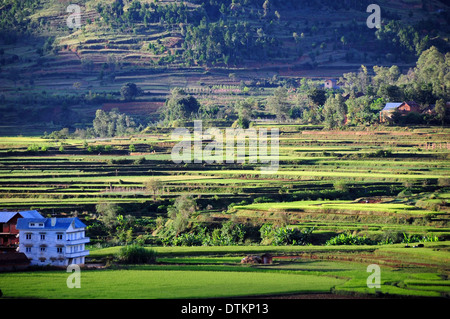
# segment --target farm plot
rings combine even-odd
[[[315,293],[357,296],[374,296],[388,298],[399,296],[442,297],[448,296],[450,285],[447,279],[449,258],[448,243],[432,243],[421,249],[405,248],[400,245],[393,245],[388,247],[372,246],[335,247],[313,246],[289,246],[279,247],[269,246],[187,247],[148,247],[158,252],[157,264],[147,265],[129,265],[115,269],[94,270],[82,269],[81,289],[68,289],[66,285],[67,275],[66,271],[17,272],[9,274],[0,274],[1,286],[4,297],[53,298],[112,298],[131,299],[197,298],[255,296],[272,296],[292,294],[308,294]],[[270,252],[273,256],[273,263],[268,265],[247,265],[239,263],[243,256],[251,254],[260,254]],[[367,265],[375,262],[380,265],[381,275],[380,288],[368,288],[367,283]],[[91,257],[111,256],[118,251],[119,246],[101,249],[93,249]]]
[[[366,203],[357,203],[350,201],[294,201],[296,202],[274,203],[268,203],[254,204],[243,206],[234,206],[234,208],[239,210],[274,211],[297,211],[326,210],[351,211],[364,212],[362,211],[375,212],[409,214],[427,214],[434,213],[431,211],[423,210],[411,205],[399,203],[380,203],[376,204]]]
[[[63,272],[49,272],[15,273],[0,276],[2,283],[2,290],[5,297],[48,298],[72,298],[83,299],[87,298],[130,299],[153,299],[204,298],[245,296],[275,294],[329,292],[333,286],[345,282],[345,279],[332,278],[328,277],[304,274],[254,272],[226,271],[220,271],[220,268],[204,271],[201,266],[190,270],[183,270],[183,266],[178,269],[166,271],[162,269],[156,270],[123,270],[83,271],[83,278],[82,289],[68,289],[66,285],[67,274]]]
[[[158,212],[164,216],[167,208],[177,196],[184,194],[199,196],[199,219],[231,220],[235,218],[241,222],[276,223],[281,215],[287,213],[293,226],[303,225],[315,228],[316,232],[334,234],[349,230],[371,235],[382,235],[389,227],[401,231],[429,234],[434,231],[443,240],[448,234],[448,220],[447,189],[450,165],[447,159],[450,152],[443,146],[449,130],[420,128],[401,132],[387,127],[382,130],[329,132],[313,126],[293,125],[280,125],[265,122],[254,127],[278,128],[280,132],[279,167],[274,174],[260,174],[261,163],[253,164],[200,163],[174,164],[171,158],[171,150],[177,141],[171,139],[171,130],[148,128],[142,134],[130,137],[86,140],[57,140],[27,137],[6,137],[0,139],[0,195],[4,209],[40,209],[45,214],[83,212],[85,217],[95,212],[95,205],[100,202],[109,202],[127,206],[127,211],[131,214],[145,206],[149,207],[146,213],[153,219],[155,214],[149,212],[161,206]],[[146,188],[146,182],[157,180],[159,189],[152,191]],[[103,151],[88,151],[86,145],[90,146]],[[28,151],[29,146],[37,146],[39,151]],[[129,151],[132,143],[137,151]],[[64,144],[64,152],[58,150]]]

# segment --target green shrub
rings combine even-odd
[[[335,245],[372,245],[377,244],[376,242],[364,236],[362,237],[355,235],[347,233],[343,233],[330,239],[325,243],[326,246]]]
[[[367,154],[367,157],[377,157],[382,158],[391,157],[392,155],[392,151],[390,150],[378,150],[375,152]]]
[[[284,227],[280,227],[274,226],[270,224],[265,224],[260,228],[261,244],[264,245],[274,245],[278,246],[285,245],[307,245],[310,241],[310,236],[314,228],[308,228],[303,230],[303,231],[297,228]]]
[[[184,233],[179,235],[172,238],[171,237],[170,244],[173,246],[200,246],[202,245],[204,236],[200,233],[190,232],[188,233]]]
[[[407,243],[407,244],[411,243],[420,242],[438,242],[439,240],[437,236],[421,235],[416,234],[408,235],[404,233],[403,234],[404,238],[402,242],[403,243]]]
[[[260,197],[258,197],[254,199],[253,203],[261,203],[274,202],[274,199],[264,196]]]
[[[134,165],[140,165],[144,163],[145,163],[145,157],[140,157],[134,160]]]
[[[145,264],[154,263],[156,260],[156,251],[149,249],[136,245],[128,245],[121,248],[116,256],[120,263],[133,264]]]
[[[335,181],[333,184],[335,190],[341,192],[347,192],[348,190],[348,186],[346,182],[341,180],[337,180],[339,181]]]
[[[390,229],[390,230],[385,231],[382,236],[382,242],[386,244],[388,244],[401,243],[403,239],[403,234],[401,231],[393,230]]]
[[[28,145],[27,151],[32,152],[37,152],[39,151],[39,147],[36,145],[30,145],[29,147]]]

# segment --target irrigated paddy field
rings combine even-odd
[[[171,140],[170,130],[147,130],[145,134],[124,138],[88,140],[57,140],[27,137],[0,137],[0,191],[2,210],[38,210],[45,216],[79,216],[88,226],[95,218],[95,208],[98,203],[107,202],[118,204],[126,215],[134,216],[138,225],[154,225],[158,217],[167,217],[167,208],[178,195],[189,194],[196,198],[199,213],[192,217],[191,223],[220,223],[228,220],[247,225],[278,224],[282,219],[290,228],[313,229],[310,246],[264,246],[251,238],[241,245],[197,247],[156,247],[158,240],[152,237],[153,228],[136,228],[134,236],[147,235],[147,245],[158,252],[157,264],[105,270],[87,270],[83,273],[86,289],[76,292],[58,287],[47,287],[42,281],[66,276],[58,272],[1,274],[3,294],[11,297],[78,298],[189,298],[319,293],[436,296],[448,296],[449,226],[450,130],[441,128],[417,127],[400,130],[389,127],[382,127],[365,130],[325,131],[316,126],[284,125],[265,123],[254,127],[274,127],[280,130],[278,171],[268,174],[260,173],[261,163],[174,164],[170,152],[177,141]],[[105,239],[88,231],[92,243],[90,263],[104,262],[117,251],[119,247],[101,248]],[[326,241],[340,234],[350,234],[370,239],[377,244],[366,246],[328,246]],[[244,255],[270,252],[279,258],[270,266],[248,266],[239,264]],[[382,268],[382,288],[376,292],[367,288],[365,266],[378,263]],[[106,284],[106,277],[124,281],[120,293]],[[425,248],[405,248],[405,243],[414,245],[419,237]],[[147,182],[158,180],[158,189],[148,189]],[[225,283],[229,284],[226,290],[218,289]],[[397,245],[400,236],[406,240]]]

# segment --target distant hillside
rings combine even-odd
[[[77,127],[91,122],[97,108],[111,109],[115,107],[122,111],[139,116],[143,122],[157,120],[157,110],[164,102],[171,88],[181,87],[193,94],[217,93],[219,103],[227,103],[222,94],[244,87],[263,88],[280,80],[339,77],[344,73],[357,70],[361,65],[398,65],[403,72],[413,65],[420,53],[433,45],[448,53],[448,42],[450,10],[443,2],[435,0],[415,0],[377,1],[381,8],[382,26],[380,30],[367,28],[366,21],[370,13],[365,11],[372,0],[336,2],[332,0],[306,1],[283,0],[167,1],[86,0],[77,2],[81,9],[81,29],[69,29],[66,21],[71,13],[66,10],[71,0],[0,0],[1,121],[12,126],[3,126],[0,134],[20,124],[22,133],[28,127],[36,131],[49,130],[64,126]],[[120,89],[126,82],[135,82],[144,92],[136,101],[125,103],[120,98]]]

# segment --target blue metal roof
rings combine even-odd
[[[404,103],[402,102],[398,103],[398,102],[396,103],[386,103],[386,104],[382,111],[393,111],[401,105]]]
[[[10,221],[11,219],[12,218],[18,214],[20,214],[21,217],[26,218],[45,218],[36,210],[24,210],[26,211],[16,212],[0,212],[0,223],[6,223]]]
[[[0,223],[6,223],[13,218],[16,214],[20,214],[21,217],[26,218],[38,218],[42,219],[45,217],[42,217],[40,213],[35,210],[30,211],[10,212],[0,212]]]
[[[6,223],[18,213],[16,212],[0,212],[0,223]]]
[[[39,212],[35,210],[30,210],[32,211],[19,211],[19,214],[24,218],[44,218]]]
[[[86,226],[81,220],[76,217],[71,218],[19,218],[17,223],[16,228],[20,230],[28,230],[26,229],[35,230],[41,230],[45,229],[52,230],[67,230],[73,222],[74,224],[74,228],[85,228]],[[30,227],[29,224],[33,222],[38,223],[44,222],[44,227]],[[54,219],[54,223],[52,226],[52,219]]]

